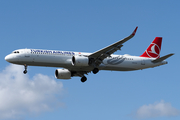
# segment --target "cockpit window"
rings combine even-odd
[[[19,51],[13,51],[13,53],[19,53]]]

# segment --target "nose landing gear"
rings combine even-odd
[[[27,72],[27,65],[26,64],[24,65],[25,69],[23,72],[25,75]]]

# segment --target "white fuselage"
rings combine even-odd
[[[62,67],[68,69],[72,71],[89,71],[93,70],[93,66],[73,66],[72,63],[72,57],[75,56],[87,56],[91,54],[92,53],[77,52],[61,51],[51,50],[31,49],[20,49],[14,51],[10,54],[5,57],[5,60],[11,63],[22,65],[35,66],[57,67]],[[168,62],[164,61],[156,63],[152,63],[151,61],[156,59],[154,58],[148,58],[136,56],[124,55],[112,55],[109,57],[105,58],[101,64],[98,67],[99,70],[103,70],[122,71],[127,71],[143,69],[147,68],[154,67],[165,64]]]

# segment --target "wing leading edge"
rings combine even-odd
[[[124,43],[133,37],[134,37],[134,36],[136,32],[138,27],[136,27],[132,34],[125,38],[121,40],[120,40],[117,42],[108,46],[93,53],[88,56],[91,60],[91,62],[93,65],[94,66],[99,66],[105,58],[109,56],[118,50],[120,50],[123,45],[122,44]]]

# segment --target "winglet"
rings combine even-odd
[[[173,55],[175,54],[173,53],[166,55],[162,57],[156,59],[151,62],[155,63],[162,62],[164,60],[172,56]]]
[[[133,32],[132,35],[134,36],[137,30],[138,26],[137,26]]]

